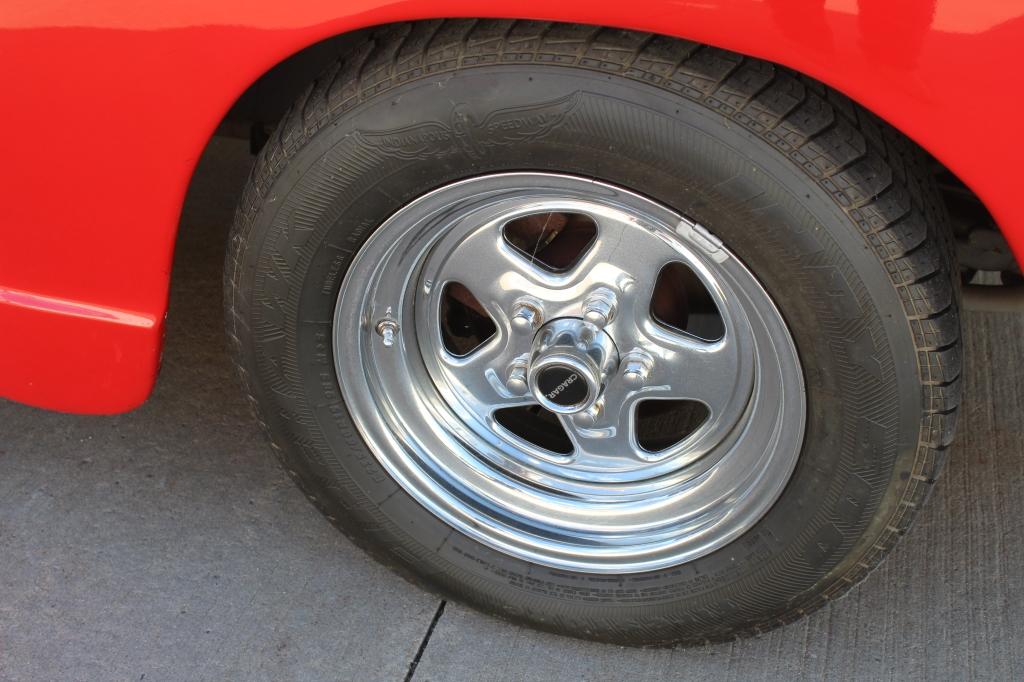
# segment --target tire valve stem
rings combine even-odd
[[[384,346],[389,348],[393,346],[395,341],[395,337],[400,328],[398,323],[389,317],[385,317],[378,322],[375,327],[376,331],[381,338]]]

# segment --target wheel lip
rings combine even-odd
[[[796,362],[789,377],[789,395],[798,402],[797,421],[789,423],[789,454],[775,471],[776,489],[767,495],[759,489],[748,490],[743,497],[759,497],[756,512],[727,532],[709,533],[713,528],[702,526],[697,516],[684,520],[689,539],[687,550],[659,556],[658,552],[677,543],[674,538],[648,543],[641,552],[606,547],[599,557],[571,556],[548,547],[536,552],[516,541],[514,527],[491,527],[481,532],[481,519],[462,506],[446,506],[444,498],[458,488],[457,476],[451,471],[426,472],[411,461],[396,460],[385,453],[408,453],[409,425],[406,418],[392,410],[369,409],[358,393],[369,388],[369,368],[353,365],[352,358],[361,358],[368,349],[372,356],[376,341],[371,333],[376,316],[366,304],[374,287],[351,284],[359,275],[380,270],[367,260],[368,246],[381,239],[386,227],[407,211],[430,203],[446,192],[478,182],[552,185],[558,180],[599,189],[602,195],[627,196],[655,205],[678,220],[687,220],[678,214],[635,193],[604,183],[569,175],[548,173],[499,173],[453,183],[429,193],[402,208],[373,233],[355,257],[343,281],[335,309],[333,332],[335,366],[342,394],[357,429],[375,457],[402,488],[436,516],[470,537],[515,557],[550,567],[592,573],[640,572],[678,565],[713,551],[741,535],[763,516],[781,493],[792,472],[802,446],[806,416],[806,400],[802,371],[793,341],[778,310],[757,279],[726,249],[721,250],[756,284],[774,318],[780,325],[783,345]],[[357,315],[343,306],[348,291],[361,290]],[[338,352],[350,339],[345,330],[358,329],[355,352]],[[408,355],[416,350],[405,346],[405,335],[400,335],[394,350]],[[408,330],[416,327],[415,318],[401,311],[401,325]],[[416,245],[424,253],[440,240],[443,233]],[[386,258],[393,256],[400,239],[381,250]],[[400,288],[406,291],[417,273],[410,270]],[[492,470],[475,466],[478,475],[493,476]],[[436,405],[430,405],[431,417],[437,420]],[[765,310],[756,310],[756,316],[764,316]],[[730,500],[738,505],[743,499]],[[496,337],[506,333],[500,329]]]

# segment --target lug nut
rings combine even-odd
[[[527,372],[527,367],[525,362],[521,361],[516,361],[510,367],[506,381],[506,385],[510,392],[516,395],[522,395],[526,393],[528,389]]]
[[[583,317],[589,322],[600,328],[611,322],[615,314],[616,306],[616,298],[614,293],[608,288],[602,287],[592,292],[583,305]]]
[[[598,402],[584,410],[573,415],[574,422],[581,427],[586,428],[592,427],[597,423],[602,411],[602,401]]]
[[[376,332],[381,336],[383,345],[390,348],[394,345],[395,337],[400,328],[398,324],[394,319],[386,318],[379,321],[376,326]]]
[[[516,331],[524,333],[533,331],[540,327],[542,320],[542,313],[538,305],[531,301],[520,301],[514,306],[511,321],[511,325]]]
[[[633,387],[639,387],[646,383],[648,377],[653,366],[653,360],[650,355],[642,351],[635,351],[624,357],[622,377],[627,384]]]

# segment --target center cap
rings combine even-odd
[[[552,321],[539,330],[534,340],[528,380],[531,391],[539,403],[550,411],[563,414],[580,412],[592,406],[600,396],[609,375],[613,374],[618,363],[618,354],[610,337],[594,324],[578,318],[563,318]]]
[[[571,408],[587,402],[592,388],[587,380],[573,367],[557,364],[550,364],[538,373],[536,379],[538,391],[543,394],[546,400],[566,408]]]

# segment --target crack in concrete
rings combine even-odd
[[[408,671],[403,682],[409,682],[412,680],[416,670],[435,629],[444,612],[446,605],[446,600],[441,600],[435,613],[427,629],[416,653],[409,665]]]

